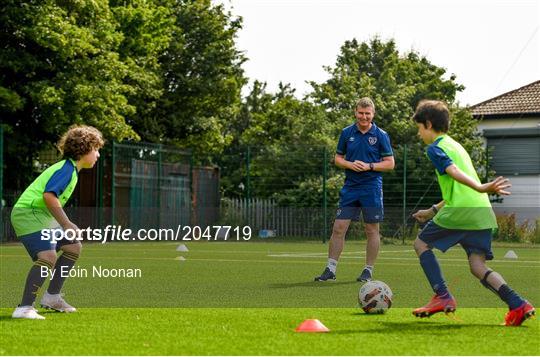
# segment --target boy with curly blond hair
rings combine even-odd
[[[105,145],[101,132],[94,127],[83,125],[74,125],[63,135],[58,143],[58,148],[63,155],[63,159],[45,170],[29,185],[19,198],[12,210],[11,221],[17,236],[23,244],[34,263],[28,273],[21,302],[12,314],[12,318],[44,319],[33,306],[39,291],[48,275],[41,273],[45,270],[55,272],[46,291],[43,295],[40,302],[43,307],[62,312],[76,312],[75,308],[67,303],[62,297],[60,291],[68,274],[61,274],[69,271],[74,265],[78,258],[82,247],[80,242],[60,237],[53,239],[44,236],[43,232],[47,230],[53,231],[60,226],[65,233],[69,230],[77,231],[78,227],[68,218],[63,208],[75,189],[78,179],[78,172],[82,169],[92,168],[100,156],[98,151]],[[57,257],[58,250],[63,252]]]

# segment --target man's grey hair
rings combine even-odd
[[[374,110],[372,111],[375,112],[375,107],[374,103],[371,98],[367,97],[362,97],[364,98],[360,98],[356,103],[355,109],[359,107],[363,108],[370,107]]]

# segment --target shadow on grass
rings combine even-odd
[[[326,282],[322,282],[312,281],[304,282],[288,283],[270,284],[268,286],[269,288],[278,289],[282,289],[302,287],[325,288],[342,285],[359,284],[354,280],[352,281],[342,281],[336,282],[337,281]]]
[[[405,335],[408,334],[424,334],[427,332],[433,334],[433,335],[446,334],[450,331],[465,330],[470,330],[472,334],[479,328],[502,329],[509,328],[505,326],[490,324],[469,323],[457,321],[419,321],[397,322],[388,322],[384,321],[379,323],[379,327],[370,329],[362,330],[359,329],[355,330],[350,329],[344,330],[334,330],[330,333],[337,334],[370,334],[374,333],[397,334]],[[375,317],[377,315],[370,315],[364,314],[364,316],[371,316]]]

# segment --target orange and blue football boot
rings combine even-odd
[[[448,294],[445,298],[438,295],[436,295],[432,298],[428,304],[422,307],[418,308],[413,311],[413,315],[421,318],[425,317],[429,317],[436,313],[442,312],[446,313],[455,312],[457,305],[456,301],[452,295]]]
[[[520,326],[523,322],[529,318],[533,317],[535,314],[535,308],[526,300],[521,306],[508,312],[505,317],[505,326]]]

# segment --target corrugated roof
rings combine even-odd
[[[470,107],[470,108],[474,117],[483,116],[492,116],[524,114],[540,114],[540,80],[503,94]]]

